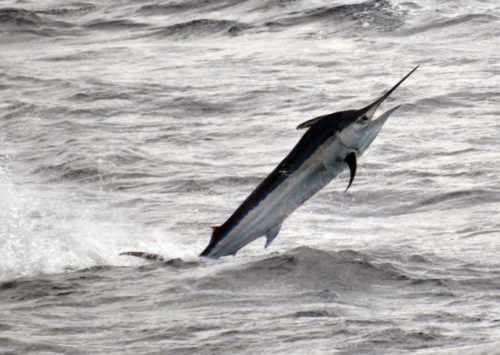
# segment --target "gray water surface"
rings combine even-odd
[[[30,0],[0,2],[0,352],[8,354],[47,353],[82,354],[245,353],[349,353],[500,354],[500,117],[499,62],[500,8],[496,1],[291,1],[75,2]],[[294,129],[299,123],[322,114],[366,106],[418,64],[420,68],[386,101],[385,109],[402,104],[358,163],[356,179],[347,194],[348,172],[338,177],[287,219],[272,246],[263,250],[264,239],[257,240],[233,256],[216,261],[197,258],[210,239],[211,226],[221,225],[258,184],[292,148],[303,132]],[[131,250],[157,253],[170,262],[156,263],[118,254]]]

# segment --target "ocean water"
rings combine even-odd
[[[452,1],[291,1],[97,1],[0,1],[0,354],[277,354],[406,354],[500,354],[500,5],[494,0]],[[303,132],[294,129],[299,123],[322,114],[365,106],[384,92],[416,65],[421,66],[387,101],[385,108],[401,105],[359,163],[357,176],[347,194],[348,172],[342,174],[289,217],[271,247],[264,249],[264,239],[257,239],[234,256],[211,261],[197,257],[210,240],[211,226],[222,224],[252,190],[292,148]],[[119,254],[128,250],[160,254],[166,261],[157,263]]]

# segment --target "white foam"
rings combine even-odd
[[[0,167],[0,188],[3,194],[0,200],[0,281],[19,277],[36,275],[43,273],[55,273],[95,266],[109,265],[118,266],[129,266],[143,264],[142,260],[127,256],[119,256],[121,252],[133,250],[157,253],[167,258],[196,258],[194,251],[170,241],[164,232],[129,221],[123,215],[123,211],[118,209],[114,210],[105,202],[84,201],[77,195],[68,191],[47,190],[41,185],[29,185],[16,183],[7,169]]]

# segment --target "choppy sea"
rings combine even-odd
[[[211,1],[120,1],[0,0],[0,354],[500,354],[500,6],[497,0],[350,1],[234,0]],[[348,172],[342,174],[289,217],[271,247],[263,249],[264,239],[257,239],[234,256],[212,261],[197,257],[210,240],[211,226],[222,224],[254,188],[292,148],[303,132],[294,129],[299,123],[322,114],[363,107],[382,94],[415,66],[421,66],[389,99],[385,108],[401,105],[359,163],[357,177],[347,194]],[[160,254],[167,262],[148,261],[118,254],[132,250]]]

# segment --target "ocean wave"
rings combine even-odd
[[[468,14],[458,15],[451,18],[435,19],[428,23],[410,28],[403,32],[406,35],[413,35],[418,33],[422,33],[428,31],[434,31],[451,27],[462,27],[465,25],[469,24],[472,26],[487,23],[497,20],[499,18],[493,14],[483,13],[470,13]]]
[[[164,37],[185,39],[200,38],[219,35],[239,35],[250,29],[268,31],[320,22],[326,32],[342,32],[367,28],[383,31],[393,30],[404,24],[405,12],[384,0],[372,0],[355,4],[347,4],[305,8],[297,5],[267,4],[263,7],[258,4],[248,4],[246,11],[239,9],[240,2],[231,1],[223,2],[198,2],[145,5],[137,9],[132,8],[114,18],[103,18],[93,5],[35,10],[12,8],[0,9],[0,28],[4,27],[10,32],[26,33],[44,36],[73,35],[83,36],[89,34],[88,30],[111,31],[140,30],[136,37]],[[177,15],[185,11],[190,14],[187,21],[172,24],[167,21],[167,25],[159,27],[149,20],[147,16],[164,16]],[[239,18],[247,18],[240,12],[253,13],[251,22],[247,22],[232,20],[235,13],[240,14]],[[231,19],[213,18],[214,11],[218,11],[217,17],[227,16]],[[76,17],[84,19],[83,23],[75,21]],[[193,9],[198,9],[197,16],[193,17]]]
[[[356,28],[363,27],[368,27],[383,31],[388,31],[393,30],[403,25],[405,13],[395,8],[392,4],[387,1],[381,0],[373,0],[355,4],[348,4],[314,8],[299,12],[293,12],[277,19],[266,22],[266,26],[273,27],[279,26],[284,27],[293,26],[320,21],[326,23],[334,21],[336,26],[334,28],[338,30],[339,22],[356,23]],[[324,31],[329,31],[327,26]]]
[[[84,16],[96,10],[96,6],[89,3],[75,3],[72,8],[71,5],[66,5],[65,7],[51,8],[40,10],[36,13],[53,16],[58,16],[72,18],[76,17],[77,18]]]
[[[0,28],[8,34],[18,33],[21,34],[27,34],[51,37],[61,33],[73,27],[71,24],[65,21],[53,19],[37,11],[13,8],[0,8]]]
[[[107,19],[97,19],[89,22],[83,25],[83,27],[94,30],[123,30],[132,29],[143,28],[148,26],[148,24],[137,22],[131,20],[125,19],[115,19],[111,20]]]
[[[0,294],[3,302],[14,301],[23,301],[42,298],[43,297],[51,296],[55,297],[59,296],[68,295],[77,292],[73,290],[76,286],[66,282],[56,281],[53,277],[47,279],[43,278],[33,279],[21,279],[8,281],[0,284]]]
[[[241,2],[237,0],[227,0],[223,1],[215,0],[197,0],[193,1],[182,1],[163,4],[150,4],[142,6],[136,10],[136,14],[146,16],[153,16],[175,14],[181,13],[185,11],[191,13],[195,11],[205,12],[216,11],[239,4]]]
[[[240,288],[267,288],[271,284],[281,285],[280,287],[304,290],[331,290],[335,291],[340,289],[361,290],[376,284],[406,280],[409,278],[400,270],[388,263],[378,264],[368,255],[351,250],[345,250],[337,252],[320,250],[308,247],[299,247],[283,254],[272,255],[238,266],[234,266],[230,269],[226,269],[217,275],[197,281],[198,286],[205,288],[222,287],[229,285]]]
[[[374,287],[386,286],[403,288],[409,292],[401,297],[414,298],[413,292],[427,294],[433,297],[450,297],[460,290],[487,290],[497,287],[500,281],[497,271],[483,270],[480,278],[473,267],[465,268],[459,266],[459,270],[451,269],[444,273],[440,263],[418,255],[402,260],[395,256],[388,260],[377,255],[352,250],[328,251],[307,247],[299,247],[282,254],[274,254],[241,263],[226,259],[231,264],[225,265],[224,270],[203,279],[191,280],[193,284],[203,289],[264,289],[269,293],[272,286],[281,292],[285,289],[296,290],[303,297],[305,292],[312,297],[329,298],[337,298],[339,292],[369,292]],[[425,274],[421,272],[422,268],[428,270]],[[323,296],[317,292],[326,292]]]
[[[199,18],[184,22],[166,26],[152,30],[149,35],[154,36],[191,38],[204,37],[217,34],[223,34],[236,35],[250,29],[257,31],[274,31],[312,23],[321,23],[325,32],[348,32],[362,28],[368,28],[380,31],[390,31],[404,25],[405,11],[384,0],[371,0],[360,3],[324,6],[309,8],[305,8],[298,5],[270,3],[261,4],[257,3],[247,5],[244,15],[251,13],[259,15],[250,17],[254,20],[247,22],[211,18],[203,18],[203,13],[225,9],[217,15],[224,16],[227,11],[228,16],[243,11],[236,9],[240,2],[225,2],[221,4],[191,2],[187,3],[178,3],[163,5],[146,5],[135,11],[139,15],[145,16],[154,15],[168,15],[191,10],[200,7]]]
[[[43,23],[43,20],[35,13],[37,12],[27,10],[11,8],[4,8],[0,10],[0,22],[3,26],[7,24],[14,25],[19,27],[28,26],[37,26]]]
[[[245,29],[250,28],[250,26],[241,22],[225,20],[201,19],[197,19],[191,21],[179,23],[159,28],[152,31],[148,36],[163,37],[178,37],[182,38],[191,37],[197,38],[217,34],[224,34],[235,35]]]
[[[72,162],[68,162],[70,161],[56,165],[41,165],[32,170],[31,174],[41,178],[45,177],[50,182],[69,181],[82,182],[101,181],[114,176],[98,169],[89,167],[83,167],[77,168],[72,166]]]
[[[421,212],[430,208],[434,209],[445,210],[451,210],[465,208],[471,208],[472,206],[498,203],[500,200],[496,193],[490,189],[478,189],[464,189],[452,191],[441,191],[443,192],[430,191],[417,196],[414,192],[408,193],[407,201],[412,201],[409,203],[403,203],[396,208],[391,210],[390,214],[395,215],[401,215]]]

